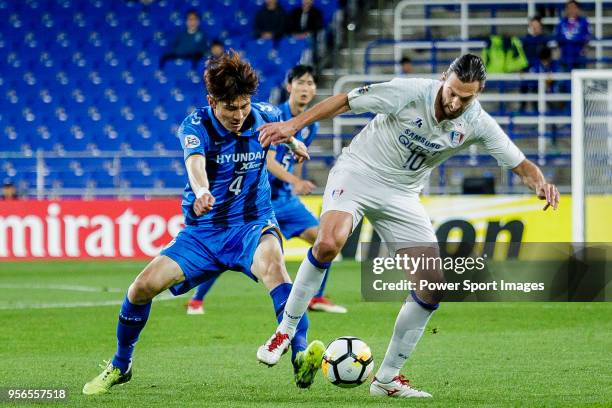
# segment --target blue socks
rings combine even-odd
[[[205,281],[197,287],[196,291],[192,298],[194,300],[202,301],[208,292],[217,280],[218,276],[216,276],[212,278]]]
[[[128,370],[135,344],[137,341],[140,333],[146,324],[151,308],[151,302],[144,305],[136,305],[131,303],[126,295],[120,311],[117,329],[117,351],[113,359],[112,364],[124,373]]]
[[[305,350],[308,345],[307,338],[307,332],[309,324],[307,314],[304,314],[301,319],[296,328],[296,331],[291,343],[292,356],[291,360],[294,361],[298,352]],[[292,283],[282,283],[272,290],[270,293],[274,306],[276,316],[279,323],[282,321],[284,308],[292,288]]]

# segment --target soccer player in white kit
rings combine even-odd
[[[473,144],[478,144],[496,158],[500,166],[511,169],[540,199],[546,200],[545,211],[550,205],[556,210],[560,195],[553,184],[547,183],[540,169],[525,157],[489,114],[484,111],[476,98],[484,87],[486,76],[484,64],[478,56],[466,54],[453,61],[440,80],[396,78],[389,82],[370,85],[328,98],[304,113],[286,122],[265,124],[262,128],[259,139],[263,145],[286,142],[297,131],[311,123],[350,111],[354,113],[372,112],[377,114],[342,153],[329,175],[324,197],[320,228],[316,241],[301,265],[286,305],[283,319],[275,333],[257,352],[258,359],[269,365],[276,364],[288,346],[301,316],[305,313],[310,299],[318,288],[329,264],[340,251],[350,234],[364,215],[368,218],[391,252],[399,255],[438,257],[437,240],[430,220],[418,197],[433,168],[455,153]],[[436,290],[417,290],[410,293],[397,316],[392,337],[383,361],[370,387],[370,395],[396,397],[431,397],[429,393],[413,388],[399,372],[418,342],[431,315],[439,306],[443,293]],[[441,270],[418,270],[414,278],[432,281],[445,281]]]

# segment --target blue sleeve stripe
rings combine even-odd
[[[327,269],[331,266],[331,262],[321,262],[316,259],[312,253],[312,249],[311,247],[308,251],[307,255],[309,262],[317,268],[326,270]]]
[[[430,304],[422,300],[417,296],[416,291],[412,290],[413,291],[410,291],[412,297],[415,302],[425,309],[434,311],[438,309],[439,308],[439,304]]]

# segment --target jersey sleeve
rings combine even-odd
[[[500,166],[504,168],[511,169],[519,165],[525,158],[521,150],[516,146],[505,132],[501,128],[497,123],[488,113],[481,111],[480,119],[477,123],[476,133],[480,143],[486,150],[490,154],[495,158]]]
[[[309,126],[308,127],[308,131],[309,131],[308,135],[304,138],[303,139],[304,144],[308,147],[309,147],[316,137],[317,137],[320,125],[319,122],[316,122]],[[302,129],[302,132],[304,132],[304,129]]]
[[[412,101],[416,100],[431,81],[431,80],[412,78],[396,78],[388,82],[365,85],[359,88],[354,89],[348,93],[349,106],[352,112],[357,114],[361,113],[370,112],[380,114],[396,114]]]
[[[266,123],[275,122],[279,122],[283,121],[282,118],[282,113],[280,109],[275,106],[265,102],[256,102],[258,103],[253,103],[253,107],[258,110],[262,118]]]
[[[201,123],[201,118],[195,111],[185,119],[177,131],[177,137],[179,138],[184,154],[185,161],[190,155],[197,154],[205,155],[208,147],[208,136]]]

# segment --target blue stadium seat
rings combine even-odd
[[[116,179],[112,172],[105,170],[95,170],[90,173],[93,181],[96,187],[101,188],[112,188],[117,187]]]
[[[18,133],[17,129],[13,125],[3,126],[0,130],[0,145],[3,151],[12,152],[17,152],[21,151],[24,145],[27,145],[27,140],[25,136]]]
[[[170,171],[161,171],[157,172],[157,178],[160,180],[164,187],[169,188],[184,188],[187,182],[187,177],[185,173],[177,172],[175,169]]]
[[[74,188],[83,189],[89,186],[90,175],[83,171],[75,171],[69,170],[67,171],[63,171],[57,172],[58,180],[63,188]]]
[[[60,140],[63,146],[66,151],[83,151],[88,149],[92,143],[92,136],[87,132],[78,124],[71,124],[68,129],[68,132],[60,134]]]
[[[30,147],[35,150],[38,149],[48,150],[52,150],[57,148],[59,143],[59,138],[47,125],[41,124],[36,127],[30,133]]]
[[[155,133],[150,130],[146,124],[141,124],[137,126],[137,127],[135,132],[131,132],[126,134],[126,139],[133,151],[148,151],[153,150],[156,146],[157,142],[157,138],[155,137]]]
[[[121,177],[123,181],[133,188],[153,188],[155,184],[155,178],[153,174],[150,170],[147,169],[143,170],[130,170],[121,172]]]

